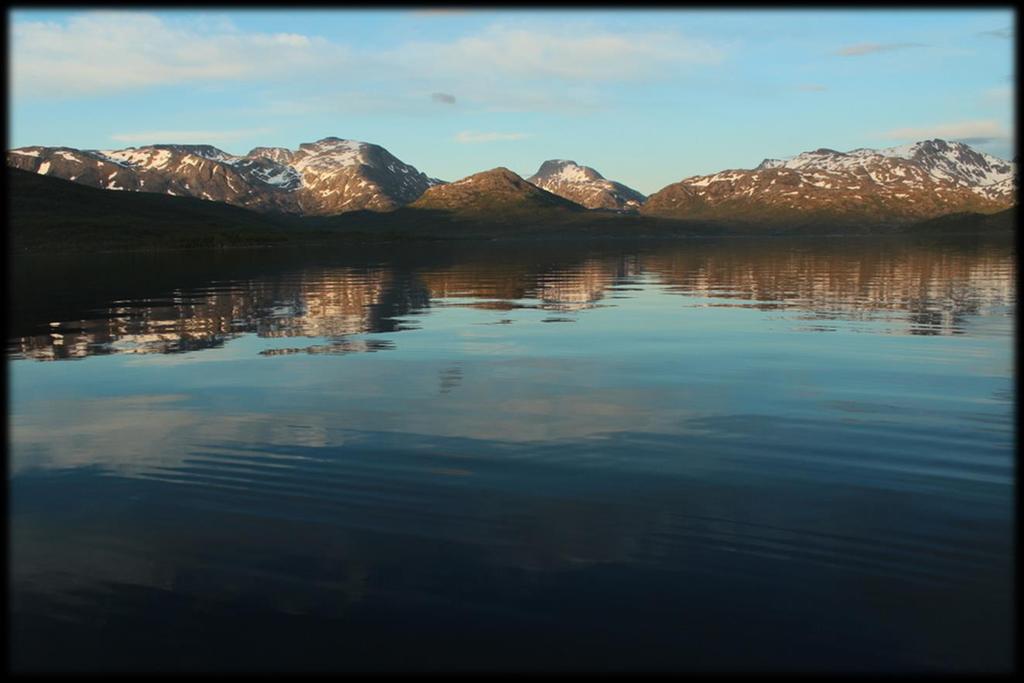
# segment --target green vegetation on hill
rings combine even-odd
[[[1016,207],[1012,207],[993,214],[965,213],[949,214],[910,225],[905,228],[904,232],[915,234],[937,234],[986,233],[1014,231],[1016,227]]]
[[[827,221],[788,225],[676,219],[599,210],[587,210],[535,187],[519,187],[519,178],[489,171],[485,179],[497,189],[466,193],[463,187],[424,194],[424,200],[392,212],[356,211],[333,216],[300,217],[295,215],[260,213],[212,201],[150,193],[102,190],[8,167],[8,216],[9,246],[17,251],[137,250],[326,243],[376,242],[392,240],[692,237],[696,236],[854,233],[891,234],[965,233],[1009,231],[1015,229],[1015,208],[992,215],[963,214],[943,217],[908,226],[862,225],[838,226]]]
[[[537,211],[565,213],[576,213],[586,211],[583,207],[576,203],[537,187],[506,168],[501,167],[473,175],[458,181],[429,188],[408,208],[451,211],[463,216],[485,216],[503,220],[510,216],[526,216]]]
[[[168,248],[254,244],[276,244],[288,239],[288,221],[217,202],[151,193],[100,190],[64,180],[10,168],[7,173],[10,246],[17,250],[40,248],[67,250],[82,248]]]

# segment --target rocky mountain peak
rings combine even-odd
[[[548,191],[586,207],[627,211],[635,210],[646,200],[644,195],[620,183],[608,180],[593,168],[579,165],[574,160],[554,159],[543,162],[538,170],[528,181]]]
[[[280,164],[288,165],[296,153],[284,147],[255,147],[245,156],[252,159],[261,158],[265,158]]]
[[[367,143],[359,141],[336,137],[337,136],[329,136],[310,143],[301,143],[298,148],[302,150],[322,151],[331,149],[346,148],[357,149]]]
[[[765,170],[775,168],[801,169],[808,171],[875,173],[888,170],[907,178],[923,172],[935,179],[949,181],[967,188],[981,196],[999,201],[1009,201],[1015,190],[1015,164],[973,149],[965,143],[933,139],[882,149],[859,148],[845,153],[822,148],[811,152],[805,152],[788,159],[766,159],[753,170]]]
[[[150,149],[158,149],[194,155],[215,161],[225,161],[238,158],[211,145],[199,144],[156,144],[147,147]]]
[[[309,169],[316,171],[333,170],[363,163],[365,143],[337,138],[325,138],[313,143],[303,143],[299,145],[299,149],[293,156],[290,163],[297,171],[302,172]]]
[[[531,178],[531,183],[540,180],[558,182],[585,182],[604,179],[602,175],[593,168],[582,166],[571,160],[546,160]]]
[[[949,142],[939,139],[934,139],[878,151],[885,156],[894,156],[908,159],[920,165],[935,177],[946,179],[974,188],[981,194],[987,195],[1000,194],[1013,191],[1016,164],[973,149],[967,144],[960,142]]]

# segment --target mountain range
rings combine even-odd
[[[392,212],[400,208],[433,210],[475,217],[550,209],[570,213],[592,209],[660,218],[762,223],[904,223],[961,213],[993,214],[1016,204],[1016,164],[971,149],[966,143],[931,140],[879,150],[861,149],[843,152],[823,148],[784,159],[766,159],[753,169],[734,169],[682,179],[647,197],[622,183],[606,179],[595,169],[562,159],[547,160],[527,180],[503,167],[448,183],[428,176],[375,144],[329,137],[293,149],[260,146],[239,157],[209,145],[162,144],[117,150],[81,150],[65,147],[24,147],[7,151],[7,166],[106,190],[153,193],[216,201],[262,212],[324,217],[350,212]]]
[[[221,202],[149,192],[108,191],[51,176],[7,167],[8,248],[12,251],[69,252],[289,245],[336,249],[352,244],[475,239],[530,240],[711,237],[735,235],[865,234],[966,234],[975,235],[1012,233],[1016,224],[1016,207],[989,214],[964,212],[904,223],[765,223],[714,219],[666,218],[629,211],[589,210],[530,184],[505,168],[478,174],[473,183],[451,183],[430,188],[421,199],[392,211],[357,210],[329,216],[309,216],[271,211],[259,212]]]
[[[103,189],[150,192],[212,200],[256,210],[313,215],[329,215],[364,209],[389,212],[416,199],[430,186],[440,183],[402,162],[378,145],[330,137],[311,143],[301,144],[297,150],[259,146],[243,156],[235,156],[209,145],[182,145],[164,144],[118,150],[82,150],[60,147],[26,147],[9,151],[7,165]]]

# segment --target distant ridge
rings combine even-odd
[[[1016,164],[975,150],[963,143],[934,139],[879,150],[863,149],[842,152],[824,147],[785,159],[766,159],[755,168],[730,170],[682,179],[647,197],[619,182],[608,180],[594,169],[566,159],[549,159],[527,180],[502,167],[447,184],[399,160],[379,145],[336,137],[327,137],[292,148],[257,146],[244,155],[234,155],[207,144],[160,144],[117,150],[81,150],[65,147],[24,147],[7,151],[7,166],[104,190],[198,198],[264,212],[324,217],[369,211],[387,213],[413,206],[483,217],[491,210],[491,220],[506,219],[509,211],[523,213],[546,207],[570,212],[584,208],[616,212],[638,212],[649,217],[776,224],[843,223],[908,223],[956,213],[994,213],[1016,204]]]
[[[879,157],[902,159],[912,163],[926,171],[932,177],[941,180],[948,180],[969,188],[981,196],[998,201],[1012,201],[1016,186],[1016,164],[973,149],[964,143],[933,139],[905,145],[876,150],[861,148],[846,153],[823,149],[803,153],[787,160],[765,159],[755,170],[778,168],[829,170],[849,170],[879,163]]]
[[[684,179],[650,196],[640,212],[653,216],[684,218],[727,219],[773,223],[835,222],[854,223],[859,221],[905,223],[956,213],[995,213],[1016,203],[1015,165],[975,152],[963,144],[936,140],[883,150],[860,149],[845,153],[823,148],[800,154],[788,160],[766,159],[753,170],[738,169]]]

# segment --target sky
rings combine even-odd
[[[291,147],[332,136],[374,143],[431,176],[450,181],[502,165],[527,178],[547,159],[572,159],[647,194],[686,177],[757,165],[764,158],[780,158],[819,148],[886,147],[934,137],[961,141],[1005,159],[1014,157],[1015,14],[1011,9],[955,10],[556,10],[114,10],[9,10],[9,148],[37,145],[109,150],[158,143],[207,143],[240,155],[259,145]]]

